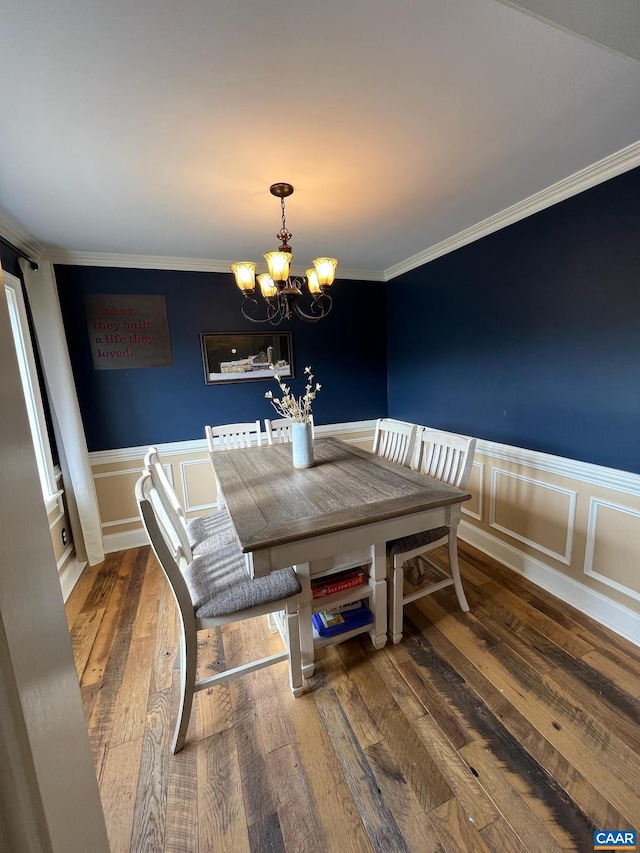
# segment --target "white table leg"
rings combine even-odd
[[[387,592],[386,569],[386,542],[371,545],[371,557],[370,584],[372,588],[372,609],[374,621],[370,636],[375,649],[380,649],[385,646],[387,639]]]
[[[302,662],[302,670],[304,677],[310,677],[314,671],[314,648],[312,624],[312,598],[310,580],[310,563],[302,563],[294,566],[302,590],[299,596],[299,606],[298,610],[299,618],[300,642]]]

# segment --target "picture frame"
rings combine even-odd
[[[214,385],[253,381],[272,380],[274,375],[269,366],[269,358],[278,368],[278,373],[282,378],[289,379],[294,377],[292,338],[292,332],[262,332],[250,333],[217,332],[213,333],[203,332],[200,336],[205,384]]]

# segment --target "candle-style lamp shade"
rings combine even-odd
[[[306,273],[308,288],[312,295],[317,295],[321,293],[320,287],[315,269],[307,269]]]
[[[252,292],[255,288],[255,272],[256,266],[254,262],[236,262],[230,267],[235,277],[235,281],[238,287],[243,293]]]
[[[276,297],[278,293],[278,289],[274,283],[272,277],[267,273],[261,273],[257,278],[262,296],[266,299],[272,299]]]
[[[293,257],[291,253],[282,251],[275,251],[264,254],[264,257],[268,267],[271,276],[274,282],[286,281],[289,277],[289,269],[290,263]]]
[[[319,285],[322,286],[331,286],[334,280],[336,268],[338,264],[338,260],[333,258],[318,258],[313,261]]]

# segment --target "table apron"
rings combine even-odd
[[[461,502],[419,512],[356,526],[345,530],[311,537],[258,550],[245,554],[246,563],[251,576],[256,577],[265,576],[274,570],[329,557],[358,548],[369,546],[445,525],[452,526],[459,524],[461,513]]]

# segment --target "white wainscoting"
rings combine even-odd
[[[638,590],[625,585],[594,569],[594,560],[597,542],[598,522],[598,510],[602,507],[612,510],[630,518],[637,519],[637,531],[634,536],[630,537],[630,541],[640,542],[640,510],[609,501],[591,497],[587,533],[587,540],[584,567],[584,574],[591,577],[612,588],[622,592],[640,602],[640,562],[636,564],[639,586]]]
[[[571,554],[575,523],[575,514],[577,494],[575,490],[566,489],[540,480],[493,467],[491,481],[490,511],[489,526],[567,565],[571,565]],[[496,520],[498,497],[498,481],[500,477],[510,478],[525,483],[530,486],[562,494],[568,497],[567,515],[565,519],[560,519],[565,529],[565,547],[563,552],[557,552],[545,546],[540,542],[533,540],[510,528],[500,524]]]
[[[640,475],[478,439],[473,470],[478,473],[471,481],[475,499],[473,511],[463,508],[466,516],[460,527],[461,538],[636,644],[640,646],[640,592],[607,577],[594,566],[594,555],[606,559],[607,538],[598,540],[598,509],[616,510],[638,519],[639,535],[629,547],[637,550],[640,561]],[[567,498],[553,519],[545,519],[567,536],[556,550],[500,523],[496,518],[496,484],[505,476],[522,482],[535,490],[548,489]],[[212,512],[216,504],[200,503],[189,495],[189,473],[193,466],[208,465],[206,441],[202,439],[158,445],[162,457],[197,457],[171,460],[165,467],[173,482],[173,464],[178,466],[177,486],[182,489],[187,512]],[[122,517],[104,523],[105,550],[109,552],[146,545],[147,541],[138,518],[132,515],[128,488],[122,502]],[[99,478],[137,472],[148,447],[138,447],[90,454],[91,464],[101,469],[93,475]],[[316,436],[337,435],[348,441],[359,442],[372,440],[375,420],[316,427]],[[120,471],[115,466],[133,462]]]
[[[463,520],[459,529],[459,538],[482,551],[595,620],[639,646],[640,646],[640,615],[558,571],[539,560],[496,538]]]

